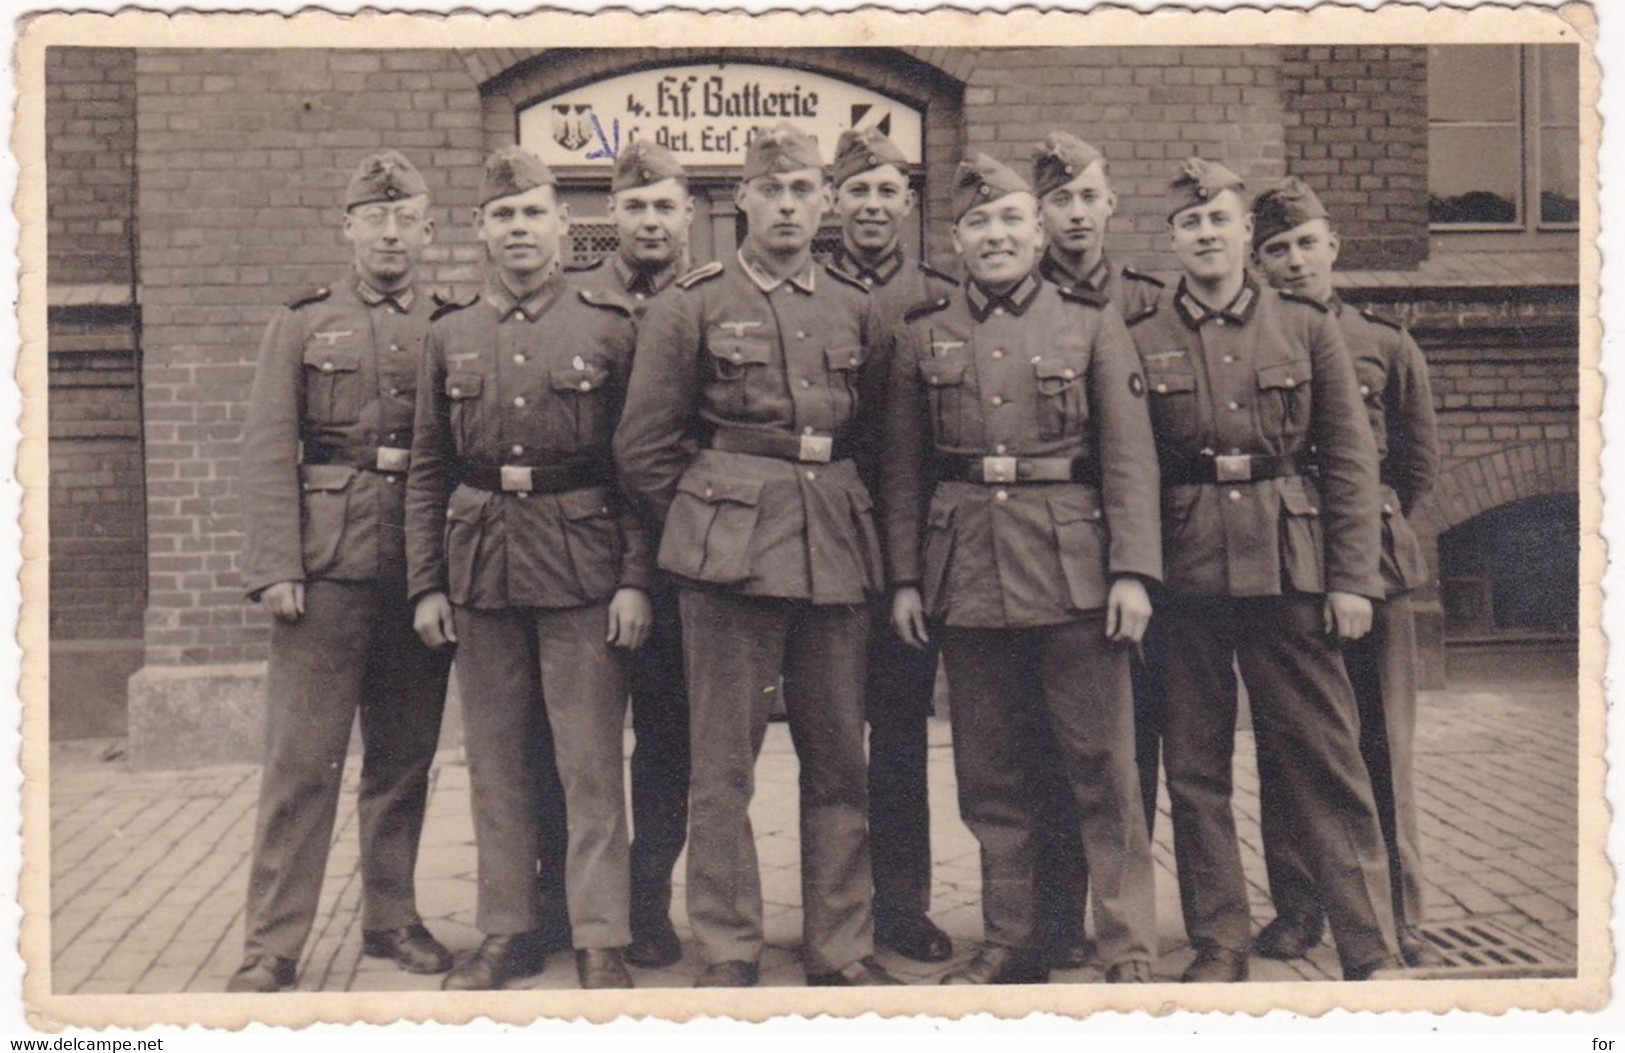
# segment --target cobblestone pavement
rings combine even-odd
[[[238,963],[258,772],[252,765],[141,774],[125,771],[116,741],[57,744],[51,767],[52,989],[57,993],[219,991]],[[1576,693],[1572,673],[1521,683],[1489,675],[1454,681],[1450,690],[1423,693],[1418,740],[1419,803],[1430,870],[1429,907],[1434,921],[1493,917],[1560,962],[1574,962],[1576,934]],[[771,725],[759,769],[753,816],[759,843],[768,948],[762,963],[763,984],[799,985],[804,981],[796,953],[800,926],[795,764],[785,724]],[[361,955],[354,764],[350,765],[318,916],[301,968],[299,986],[303,990],[433,990],[440,978],[415,976]],[[475,852],[470,824],[468,771],[459,750],[447,750],[435,765],[418,878],[419,908],[431,929],[456,952],[474,948]],[[979,870],[975,843],[958,819],[947,725],[932,721],[931,790],[935,883],[932,916],[967,953],[980,934]],[[1181,928],[1165,795],[1155,843],[1161,957],[1155,969],[1158,979],[1175,979],[1191,957]],[[1236,805],[1257,926],[1272,918],[1258,844],[1256,774],[1251,734],[1237,736]],[[1253,960],[1253,980],[1336,979],[1335,953],[1324,944],[1296,963]],[[639,986],[687,986],[697,967],[692,949],[669,970],[635,970]],[[574,987],[574,970],[563,954],[523,987]],[[932,982],[947,966],[919,966],[886,951],[882,962],[909,981]],[[680,861],[674,910],[680,933],[686,934]],[[1057,982],[1098,981],[1098,969],[1054,974]]]

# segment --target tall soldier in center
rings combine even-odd
[[[491,268],[479,297],[436,313],[419,382],[407,511],[408,582],[418,634],[432,646],[456,640],[478,858],[478,926],[487,936],[477,952],[446,976],[447,989],[489,989],[542,968],[545,956],[537,862],[543,855],[538,801],[550,734],[567,816],[566,895],[581,987],[631,987],[621,950],[630,942],[628,860],[622,746],[628,675],[624,651],[641,646],[650,627],[648,542],[639,518],[619,498],[608,447],[621,407],[635,343],[634,320],[625,304],[563,282],[557,254],[569,221],[550,169],[519,147],[508,147],[487,159],[475,222]]]
[[[1116,309],[1088,291],[1063,293],[1034,273],[1043,231],[1030,185],[1005,166],[981,154],[959,167],[954,194],[954,241],[969,274],[962,289],[908,310],[891,362],[882,501],[897,631],[916,647],[940,632],[948,677],[961,814],[981,845],[985,947],[943,979],[950,984],[1035,983],[1047,980],[1037,883],[1038,827],[1050,799],[1046,772],[1063,770],[1074,798],[1093,884],[1099,950],[1110,982],[1149,982],[1156,941],[1152,860],[1136,767],[1128,650],[1140,640],[1152,614],[1145,583],[1162,575],[1156,461],[1142,380],[1128,333]],[[1058,749],[1058,762],[1039,756]]]
[[[932,871],[928,793],[928,719],[932,714],[939,652],[934,643],[920,650],[905,646],[891,628],[884,610],[872,627],[865,698],[869,726],[869,824],[875,897],[875,941],[917,961],[940,962],[952,955],[952,941],[928,918]],[[901,225],[914,209],[914,192],[909,186],[906,156],[890,139],[875,129],[843,131],[832,168],[836,210],[842,220],[843,238],[827,265],[871,289],[886,333],[907,308],[953,288],[953,279],[921,262],[912,266],[902,243]],[[878,451],[858,462],[879,465]],[[873,369],[882,367],[872,352]],[[866,479],[872,490],[878,480]]]
[[[810,985],[896,984],[874,960],[863,725],[863,689],[871,597],[881,588],[880,551],[868,491],[849,452],[873,415],[866,347],[875,336],[867,291],[811,258],[811,242],[831,198],[815,139],[784,123],[750,141],[735,201],[749,223],[745,241],[733,258],[693,271],[653,305],[643,323],[627,406],[614,446],[624,480],[664,525],[658,566],[677,577],[691,712],[689,916],[702,960],[701,986],[750,986],[757,982],[763,940],[760,878],[748,809],[771,700],[781,684],[799,762],[804,958]]]

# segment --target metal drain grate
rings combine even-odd
[[[1477,918],[1459,921],[1432,923],[1415,927],[1414,931],[1432,946],[1445,961],[1441,966],[1409,970],[1395,977],[1453,979],[1487,978],[1573,977],[1576,973],[1575,962],[1532,941],[1528,937],[1493,919]]]

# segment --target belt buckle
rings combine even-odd
[[[829,436],[807,435],[803,434],[800,438],[798,460],[805,462],[826,463],[831,462],[833,449],[833,438]]]
[[[410,451],[404,448],[388,447],[378,447],[376,454],[376,470],[382,472],[408,472],[410,461]]]
[[[533,490],[532,475],[530,467],[503,465],[500,468],[500,478],[502,491],[527,493]]]
[[[1017,481],[1018,459],[1012,456],[981,457],[982,469],[982,481],[986,483],[1012,483]]]
[[[1251,455],[1241,454],[1215,456],[1215,476],[1218,483],[1247,482],[1252,481]]]

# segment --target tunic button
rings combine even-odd
[[[815,428],[809,425],[804,427],[804,435],[811,435],[815,434]]]
[[[1365,384],[1361,384],[1359,389],[1362,396],[1370,396],[1370,390],[1369,386]]]
[[[390,351],[398,352],[402,350],[401,346],[393,342],[389,347]]]
[[[816,480],[817,476],[816,471],[812,470],[807,470],[805,475],[808,480]]]
[[[1031,363],[1035,365],[1039,364],[1042,360],[1042,356],[1035,355],[1031,359]]]
[[[707,499],[714,497],[714,491],[712,487],[707,486],[704,491],[704,495]]]
[[[732,354],[732,359],[737,362],[742,360],[742,353],[736,350]]]
[[[324,361],[321,366],[321,370],[324,372],[332,372],[334,368],[331,361]]]
[[[1002,406],[1004,400],[1002,396],[994,395],[991,400],[992,405],[997,406]]]
[[[996,307],[994,310],[994,314],[998,316],[1003,316],[1005,312],[1002,307]]]
[[[389,394],[392,396],[398,396],[400,393],[398,387],[391,387],[389,390]]]
[[[523,396],[516,396],[513,401],[513,406],[521,408],[525,406],[526,402]]]
[[[461,388],[455,386],[449,389],[449,394],[453,397],[460,397],[462,393]]]
[[[1235,360],[1235,356],[1227,354],[1222,357],[1222,362],[1226,364],[1232,364]]]
[[[1158,383],[1155,389],[1159,394],[1166,393],[1168,389],[1166,383]]]
[[[522,364],[526,362],[526,356],[520,352],[513,355],[513,361],[517,364]]]
[[[934,386],[940,384],[940,378],[934,375],[929,378],[929,383]]]
[[[1394,510],[1391,504],[1385,502],[1383,506],[1383,513],[1391,515]]]
[[[517,456],[522,455],[524,451],[524,448],[522,444],[516,444],[511,447],[512,455]]]
[[[866,286],[872,286],[874,282],[872,277],[865,276],[862,280]]]
[[[996,491],[994,496],[997,501],[1006,501],[1009,496],[1008,491],[1001,489]]]
[[[1001,456],[1005,455],[1007,451],[1007,445],[1002,443],[1000,444],[996,444],[995,449],[995,454]]]
[[[386,482],[392,485],[397,484],[397,477],[393,475],[385,475]]]
[[[636,299],[642,302],[646,297],[644,293],[639,292],[639,293],[634,294]]]
[[[854,366],[858,365],[859,361],[858,357],[854,353],[854,355],[849,356],[849,364]]]
[[[587,380],[582,380],[579,385],[579,389],[584,392],[589,392],[592,390],[592,386],[591,382]]]
[[[1236,411],[1241,408],[1239,403],[1235,401],[1231,401],[1227,404],[1229,410]]]
[[[1283,381],[1284,387],[1291,388],[1295,387],[1296,381],[1293,377],[1288,377]]]
[[[810,380],[803,378],[800,382],[801,388],[810,388],[811,384]]]
[[[1232,501],[1239,501],[1242,496],[1240,490],[1231,490],[1228,494],[1229,499]]]
[[[1068,380],[1075,379],[1076,375],[1075,371],[1069,368],[1064,370],[1062,374],[1063,378]]]
[[[1004,355],[1003,349],[994,349],[991,353],[991,357],[996,360],[1001,359]]]

